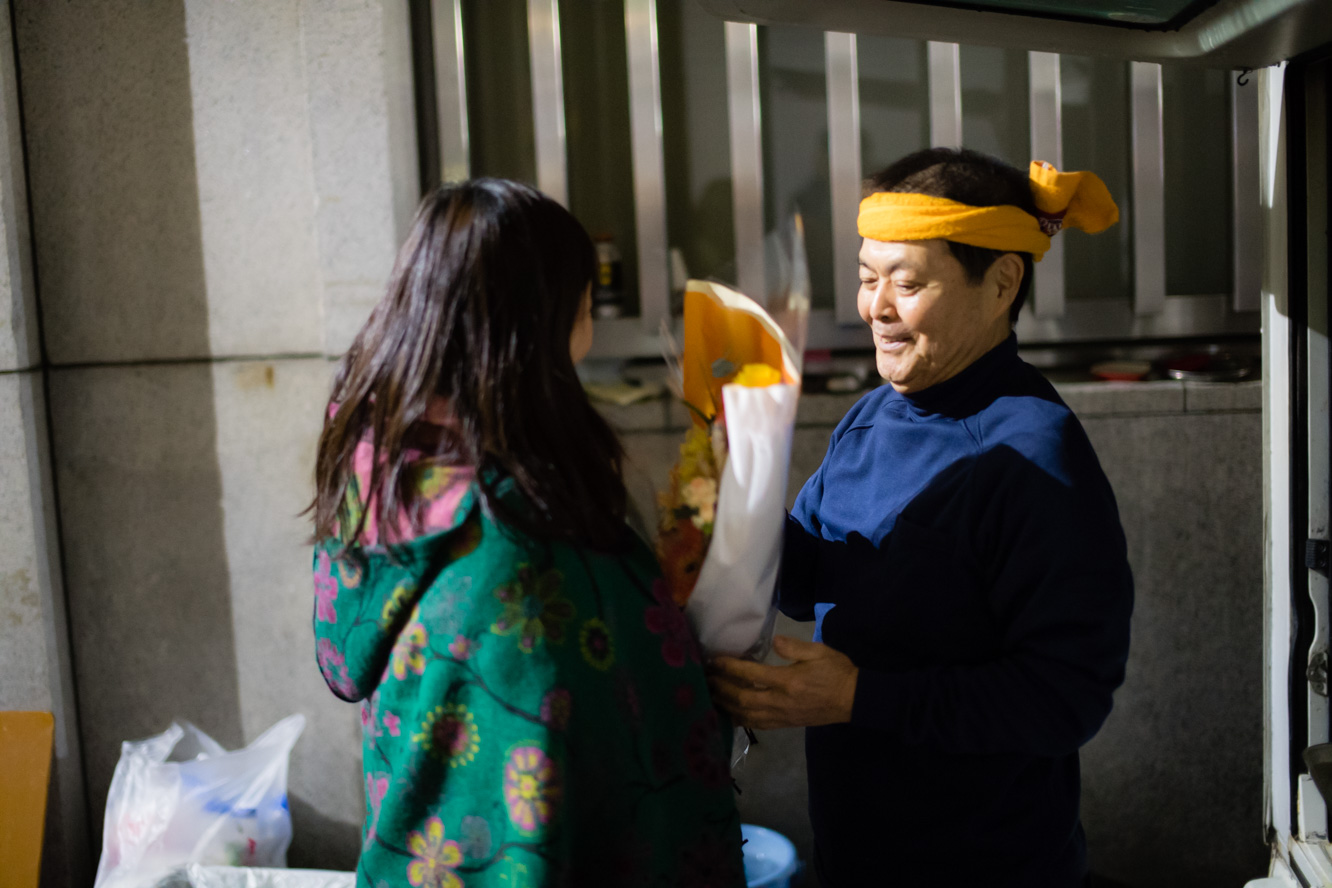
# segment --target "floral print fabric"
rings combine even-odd
[[[437,466],[419,473],[429,521],[422,536],[381,547],[371,525],[370,542],[344,548],[337,539],[319,542],[314,555],[316,662],[334,694],[360,704],[367,809],[357,884],[366,888],[486,886],[743,886],[739,827],[728,770],[729,728],[711,706],[694,637],[660,581],[655,560],[644,545],[624,555],[607,555],[533,541],[496,526],[482,511],[472,475]]]

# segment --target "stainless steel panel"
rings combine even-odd
[[[856,35],[830,32],[825,35],[826,80],[829,140],[829,174],[832,214],[834,303],[837,322],[844,324],[860,324],[857,297],[859,287],[858,256],[861,240],[857,230],[857,219],[862,177],[859,83]]]
[[[1231,83],[1231,110],[1232,204],[1233,310],[1242,312],[1259,311],[1261,307],[1262,265],[1262,221],[1259,197],[1260,179],[1258,156],[1258,85],[1251,79],[1243,87],[1233,79]]]
[[[1257,317],[1250,315],[1238,315],[1229,311],[1229,294],[1170,296],[1164,300],[1162,310],[1153,314],[1138,314],[1126,301],[1119,299],[1094,299],[1072,300],[1067,303],[1064,316],[1057,318],[1042,318],[1032,313],[1022,312],[1016,327],[1018,337],[1024,346],[1036,344],[1096,340],[1120,340],[1196,336],[1201,330],[1213,335],[1259,333]]]
[[[464,42],[461,12],[462,0],[431,0],[432,31],[436,82],[436,97],[442,181],[446,182],[463,180],[470,176],[470,152],[467,110]]]
[[[709,0],[697,0],[702,7],[721,19],[768,24],[794,24],[823,30],[1015,48],[1111,58],[1162,61],[1188,59],[1211,68],[1265,67],[1332,42],[1332,17],[1327,14],[1326,0],[1227,0],[1213,4],[1176,30],[1147,30],[1115,24],[1090,23],[1043,17],[1016,10],[950,8],[917,0]]]
[[[562,204],[568,206],[566,143],[561,49],[557,0],[528,0],[528,30],[538,188]]]
[[[761,125],[761,111],[758,70],[757,25],[726,22],[725,29],[733,210],[736,252],[737,285],[741,291],[762,303],[766,302],[764,227],[763,165]]]
[[[1057,53],[1029,52],[1029,91],[1032,158],[1052,163],[1056,168],[1063,169],[1060,58]],[[1035,264],[1034,303],[1031,309],[1039,318],[1061,317],[1065,309],[1065,262],[1063,237],[1057,235],[1040,263]]]
[[[1134,309],[1137,314],[1153,314],[1163,311],[1166,289],[1164,190],[1163,94],[1160,64],[1130,62],[1133,189],[1132,219],[1134,247]]]
[[[633,172],[641,321],[645,333],[656,333],[662,322],[670,317],[668,240],[666,222],[665,181],[656,0],[625,0],[625,19],[630,106],[631,148]]]
[[[963,143],[960,62],[960,46],[955,43],[929,42],[928,47],[928,61],[930,120],[930,142],[933,147],[960,147]]]

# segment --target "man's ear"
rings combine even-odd
[[[1025,273],[1024,262],[1018,254],[1009,252],[1002,255],[993,263],[987,273],[987,277],[995,287],[997,303],[993,306],[996,314],[1002,313],[1006,315],[1016,298]]]

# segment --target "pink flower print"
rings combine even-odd
[[[519,746],[511,750],[504,768],[504,795],[510,820],[521,834],[534,835],[540,826],[545,826],[552,821],[562,794],[562,787],[555,762],[539,746]]]
[[[338,595],[338,586],[332,575],[332,566],[330,556],[324,551],[320,551],[317,557],[317,567],[314,578],[314,583],[316,602],[316,620],[331,623],[337,623],[337,615],[334,603]]]
[[[663,636],[662,645],[662,656],[667,665],[678,668],[684,665],[687,657],[696,663],[700,662],[699,650],[685,614],[672,600],[669,588],[663,580],[659,579],[654,582],[652,590],[657,604],[648,608],[645,616],[647,628],[654,634]]]
[[[716,709],[709,708],[705,715],[691,725],[686,738],[684,752],[690,775],[706,786],[713,788],[726,785],[729,781],[729,769],[720,735],[720,727]]]
[[[399,680],[405,679],[409,673],[423,676],[425,669],[424,651],[428,638],[425,628],[419,621],[413,619],[398,638],[393,648],[390,663],[392,674]]]
[[[459,844],[452,840],[446,840],[444,827],[440,817],[432,816],[427,819],[421,832],[411,831],[407,837],[407,849],[414,859],[407,866],[407,881],[415,888],[463,888],[463,882],[454,870],[462,863],[463,857]]]
[[[731,885],[740,880],[743,871],[742,854],[740,849],[712,834],[704,833],[693,846],[682,849],[680,853],[682,884],[704,888]]]
[[[541,721],[553,730],[562,731],[567,728],[571,716],[572,702],[572,696],[568,690],[563,688],[555,688],[546,694],[542,701],[540,708],[540,715]]]
[[[617,677],[616,694],[619,702],[623,708],[630,724],[636,729],[642,721],[642,710],[641,701],[636,687],[627,672],[621,671]]]
[[[378,737],[382,733],[378,724],[378,693],[361,702],[360,709],[361,722],[364,733],[369,737]]]
[[[400,736],[400,718],[395,714],[390,712],[383,715],[383,723],[390,736],[396,737]]]
[[[448,648],[450,655],[459,661],[468,661],[477,648],[478,644],[462,635],[457,635],[452,642],[449,643]]]
[[[692,685],[688,684],[681,684],[676,690],[674,694],[674,700],[676,705],[679,709],[687,711],[693,707],[696,698],[695,691]]]
[[[356,688],[350,678],[343,654],[339,652],[329,639],[320,639],[317,643],[317,660],[320,670],[329,686],[336,692],[348,700],[356,695]]]
[[[389,780],[388,776],[383,774],[366,774],[366,795],[371,815],[369,819],[369,826],[363,844],[363,851],[368,848],[374,843],[377,833],[377,825],[383,800],[387,792]]]

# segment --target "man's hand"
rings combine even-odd
[[[848,722],[851,716],[859,670],[847,656],[823,644],[812,643],[785,636],[775,636],[773,649],[781,657],[792,662],[787,666],[771,666],[729,657],[720,657],[711,663],[709,682],[715,700],[743,726],[760,729],[822,725]]]

